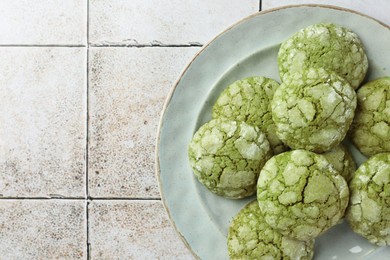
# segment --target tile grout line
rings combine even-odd
[[[194,47],[203,47],[203,44],[197,43],[195,44],[160,44],[156,45],[152,44],[90,44],[89,47],[98,48],[111,48],[109,47],[117,48],[115,47],[122,48],[158,48],[177,47],[189,48]]]
[[[85,150],[86,148],[85,155],[85,179],[86,191],[85,189],[86,194],[85,198],[86,226],[86,259],[89,260],[91,259],[90,251],[91,249],[90,243],[89,224],[89,206],[90,202],[88,198],[89,198],[89,122],[89,108],[90,110],[89,101],[89,93],[90,95],[89,88],[89,31],[90,27],[89,26],[90,6],[90,2],[91,1],[87,0],[86,5],[87,3],[86,12],[86,48],[87,46],[86,55],[86,112],[86,139]]]
[[[80,44],[0,44],[0,47],[16,47],[14,48],[23,47],[39,47],[43,48],[47,47],[64,48],[74,48],[87,47],[86,45]]]
[[[94,201],[107,201],[112,200],[121,201],[143,201],[141,200],[150,201],[161,201],[161,198],[157,198],[151,197],[147,198],[143,197],[135,197],[131,198],[121,197],[99,197],[91,198],[92,197],[88,198],[88,200],[89,202]]]
[[[86,200],[85,197],[58,197],[60,196],[47,197],[41,196],[43,197],[20,197],[22,196],[15,197],[10,196],[6,197],[0,197],[0,201],[3,200],[80,200],[84,201]]]
[[[88,199],[89,195],[89,180],[88,176],[89,170],[89,121],[89,112],[90,107],[89,100],[89,76],[90,78],[89,71],[89,0],[87,0],[87,18],[86,25],[87,35],[86,39],[87,43],[86,44],[87,48],[86,53],[86,101],[85,99],[86,105],[86,123],[85,127],[86,129],[85,158],[85,169],[86,175],[85,179],[86,189],[86,199]]]
[[[89,203],[93,201],[110,201],[108,200],[117,201],[143,201],[141,200],[150,201],[160,201],[161,199],[162,198],[154,197],[147,197],[149,198],[141,197],[87,197],[89,198],[81,197],[0,197],[0,201],[3,200],[3,201],[10,200],[75,200],[84,201]]]
[[[96,48],[108,48],[112,47],[123,48],[156,48],[179,47],[187,48],[196,47],[202,47],[205,45],[198,43],[200,44],[160,44],[156,45],[152,44],[135,44],[137,45],[131,44],[99,44],[77,45],[71,44],[67,45],[45,44],[0,44],[0,48],[6,47],[9,48],[21,48],[25,47],[32,48],[77,48],[86,47],[87,49],[91,47]]]

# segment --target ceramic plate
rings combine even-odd
[[[164,204],[175,227],[195,256],[204,259],[228,259],[226,241],[228,227],[232,218],[248,201],[256,197],[240,200],[228,200],[213,194],[200,185],[193,175],[187,157],[187,147],[195,131],[211,118],[211,108],[220,92],[233,81],[255,75],[270,77],[279,81],[277,65],[277,53],[280,43],[300,29],[309,25],[322,22],[335,23],[348,27],[358,34],[366,48],[370,68],[366,80],[370,80],[383,76],[390,75],[390,28],[371,18],[349,10],[328,6],[301,5],[290,6],[259,13],[249,17],[229,28],[206,45],[202,49],[185,69],[168,98],[161,119],[158,135],[156,155],[157,174]],[[389,259],[390,247],[379,248],[369,243],[363,238],[353,233],[345,222],[336,226],[316,240],[314,259]],[[365,158],[354,149],[353,154],[359,165]]]

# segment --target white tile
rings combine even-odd
[[[155,177],[154,158],[155,142],[158,124],[163,103],[171,88],[183,68],[199,49],[194,47],[172,48],[155,47],[151,48],[113,48],[99,47],[90,49],[89,88],[90,97],[89,144],[89,192],[92,197],[159,197],[158,185]]]
[[[207,42],[218,33],[239,20],[251,14],[256,13],[259,9],[259,0],[191,0],[187,1],[175,0],[156,1],[150,0],[134,0],[130,1],[122,0],[90,0],[90,42],[93,44],[107,44],[124,45],[128,44],[132,45],[139,44],[147,45],[156,44],[176,44],[203,43]]]
[[[35,1],[25,0],[0,0],[0,44],[10,45],[11,44],[70,44],[75,45],[86,44],[87,12],[87,0],[39,0]]]
[[[89,225],[90,253],[91,259],[195,259],[178,236],[170,222],[162,205],[161,201],[92,201],[89,206]]]
[[[73,200],[0,200],[0,259],[83,259],[87,259],[86,248],[87,248],[86,227],[86,202]]]
[[[86,48],[8,47],[1,47],[0,52],[0,154],[0,195],[14,197],[45,196],[72,196],[83,197],[85,193],[85,173],[86,117]]]
[[[262,0],[262,10],[266,10],[272,8],[274,8],[286,5],[301,4],[322,4],[333,5],[342,7],[357,11],[370,16],[381,21],[386,24],[390,26],[390,17],[389,13],[390,5],[390,1],[386,0],[378,0],[374,1],[370,0],[330,0],[324,1],[316,0],[318,1],[296,0]]]

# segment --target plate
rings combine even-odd
[[[195,256],[204,259],[228,259],[226,239],[229,224],[232,219],[243,206],[255,197],[239,200],[229,200],[213,194],[204,188],[194,177],[187,158],[187,150],[189,142],[197,129],[211,118],[211,108],[220,92],[233,81],[254,75],[265,76],[280,81],[277,66],[277,53],[280,43],[300,29],[309,25],[322,22],[335,23],[345,26],[357,33],[365,46],[369,62],[369,69],[366,80],[370,80],[390,74],[390,31],[389,27],[374,19],[353,11],[332,6],[314,5],[300,5],[296,6],[288,6],[252,15],[229,28],[205,45],[185,69],[171,92],[165,104],[158,132],[156,155],[157,175],[164,205],[176,229]],[[316,239],[314,259],[382,259],[389,258],[390,247],[376,247],[352,232],[345,221]],[[358,165],[366,159],[353,147],[349,145]]]

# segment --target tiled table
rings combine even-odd
[[[310,1],[286,0],[192,0],[188,1],[116,0],[1,0],[0,5],[0,243],[0,259],[194,259],[174,230],[161,203],[154,167],[154,155],[156,132],[162,105],[173,83],[183,68],[208,40],[233,23],[253,13],[286,4],[310,3]],[[332,0],[325,3],[351,8],[375,17],[390,25],[390,1],[350,0]],[[326,1],[311,1],[311,3],[323,3]]]

